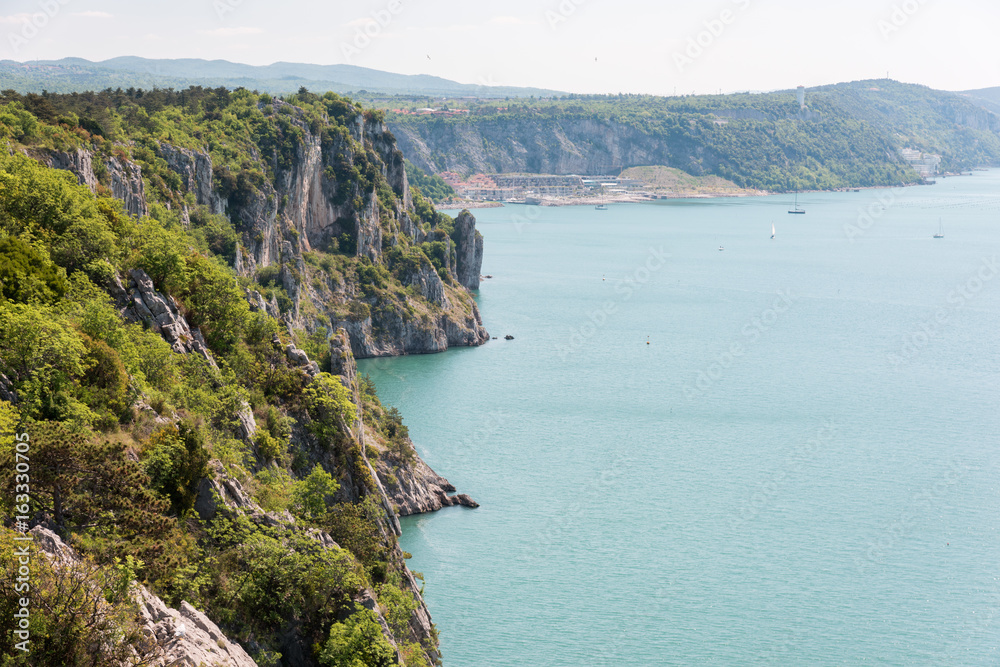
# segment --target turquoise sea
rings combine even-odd
[[[432,467],[482,504],[478,510],[455,508],[404,520],[402,544],[425,577],[425,592],[448,667],[712,665],[1000,665],[1000,171],[989,171],[913,188],[799,195],[805,216],[788,215],[792,197],[663,201],[647,204],[554,208],[516,206],[475,211],[486,248],[479,302],[486,327],[500,340],[439,355],[363,361],[385,401],[400,408],[420,453]],[[933,239],[942,221],[945,239]]]

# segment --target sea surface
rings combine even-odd
[[[423,459],[482,505],[478,510],[455,508],[403,520],[402,546],[425,579],[425,592],[448,667],[711,665],[999,665],[1000,657],[1000,170],[910,188],[799,195],[805,215],[788,215],[792,197],[686,200],[610,206],[608,210],[514,206],[475,211],[485,242],[484,280],[478,298],[485,325],[497,341],[438,355],[364,361],[384,401],[399,408]]]

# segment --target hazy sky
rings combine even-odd
[[[258,64],[286,61],[326,64],[347,63],[407,74],[431,74],[462,82],[542,87],[575,92],[641,92],[657,94],[776,89],[886,76],[950,91],[1000,85],[1000,57],[995,32],[1000,22],[1000,3],[987,0],[847,0],[820,3],[809,0],[716,0],[711,2],[616,0],[506,0],[502,3],[449,0],[380,0],[344,2],[229,0],[0,0],[0,58],[27,60],[74,56],[97,60],[126,55],[160,58],[192,57]]]

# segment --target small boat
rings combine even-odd
[[[933,238],[938,239],[942,239],[944,238],[943,227],[943,221],[939,219],[939,228],[938,233],[934,234]]]
[[[796,192],[795,204],[793,210],[788,211],[789,214],[805,214],[806,212],[804,209],[800,208],[797,202],[797,194]]]
[[[720,252],[723,251],[724,251],[724,247],[720,245],[718,249]]]
[[[608,210],[608,206],[607,205],[602,203],[603,204],[599,204],[594,208],[597,210]]]
[[[775,226],[773,222],[772,224],[772,233],[770,238],[773,240],[775,238],[776,234]]]

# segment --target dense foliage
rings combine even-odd
[[[410,186],[417,188],[422,195],[436,203],[455,198],[456,194],[455,190],[440,177],[435,174],[429,174],[407,160],[405,166]]]
[[[0,401],[0,509],[5,519],[14,515],[14,428],[31,434],[32,483],[28,523],[49,525],[84,556],[72,571],[52,567],[39,572],[33,599],[40,604],[33,665],[113,664],[112,647],[128,647],[138,629],[130,586],[139,581],[174,606],[184,599],[200,608],[265,664],[275,664],[290,632],[319,664],[343,664],[345,652],[385,658],[388,641],[354,610],[362,591],[379,591],[382,612],[398,621],[417,608],[413,594],[401,585],[403,561],[352,431],[359,412],[380,416],[390,439],[404,432],[397,414],[383,407],[369,386],[362,399],[325,371],[313,377],[289,362],[283,346],[293,342],[329,369],[328,331],[303,331],[250,308],[242,287],[267,288],[233,272],[242,239],[230,219],[199,206],[151,146],[157,141],[208,148],[222,176],[231,175],[230,201],[258,191],[283,168],[302,128],[263,108],[289,104],[244,92],[195,90],[184,92],[110,92],[70,96],[11,96],[0,107],[0,136],[16,151],[0,150],[0,382],[18,401]],[[175,298],[181,313],[204,336],[211,358],[176,352],[155,330],[127,320],[114,296],[131,269],[144,269],[158,290]],[[139,218],[128,215],[103,182],[92,192],[70,172],[50,169],[31,157],[76,147],[95,151],[95,174],[102,158],[134,161],[143,167],[151,215]],[[336,252],[311,255],[315,267],[375,296],[401,288],[388,267]],[[271,518],[266,522],[222,505],[209,519],[194,509],[203,480],[214,471],[238,482]],[[324,133],[335,133],[359,109],[339,96],[318,97],[300,93],[295,112]],[[426,665],[424,652],[401,623],[396,640],[409,665]],[[10,578],[16,570],[9,522],[0,535],[0,577]],[[384,188],[385,180],[360,160],[346,177]],[[19,664],[8,637],[0,639],[0,664]],[[8,617],[15,604],[12,587],[5,582],[0,608]],[[246,436],[239,415],[252,414],[258,428]],[[326,530],[341,546],[324,546],[314,534]],[[269,145],[271,159],[263,163],[250,159]],[[104,644],[108,652],[95,662],[88,652]],[[101,608],[99,623],[86,615]]]

